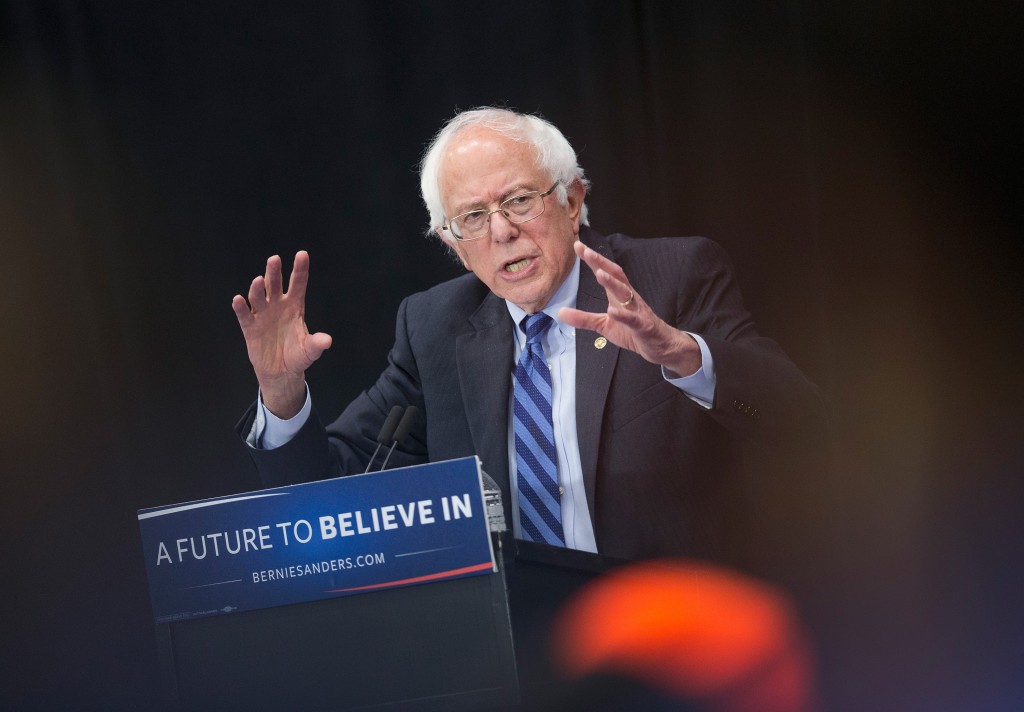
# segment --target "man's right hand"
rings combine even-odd
[[[232,306],[245,338],[249,357],[258,380],[264,405],[277,417],[287,419],[297,414],[305,402],[305,371],[332,344],[332,336],[322,332],[309,334],[304,318],[305,296],[309,272],[309,257],[307,252],[299,251],[295,257],[287,293],[283,291],[282,262],[277,255],[268,258],[265,275],[256,277],[249,288],[248,301],[240,295],[233,296]]]

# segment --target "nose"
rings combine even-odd
[[[507,242],[515,238],[519,232],[519,225],[510,221],[502,210],[497,210],[489,216],[489,226],[491,240],[497,242]]]

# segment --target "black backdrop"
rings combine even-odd
[[[1022,454],[1020,297],[1015,281],[1020,272],[1020,24],[1015,3],[834,2],[453,2],[235,3],[25,2],[0,3],[0,258],[5,282],[0,345],[3,654],[0,696],[11,709],[146,709],[155,705],[156,660],[135,509],[253,488],[251,468],[230,427],[256,391],[229,303],[271,255],[309,248],[314,263],[308,322],[335,335],[335,345],[309,376],[320,409],[331,414],[371,381],[383,363],[400,297],[461,271],[427,238],[415,167],[425,141],[454,110],[492,102],[542,113],[568,134],[592,180],[591,223],[605,233],[710,235],[730,250],[757,320],[823,388],[834,412],[831,466],[817,478],[826,494],[776,493],[782,509],[814,511],[814,526],[797,534],[817,544],[821,565],[803,570],[816,594],[801,603],[817,636],[825,697],[834,710],[1003,710],[1024,699],[1020,499]]]

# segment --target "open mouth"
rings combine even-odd
[[[530,262],[529,258],[524,258],[505,264],[505,271],[511,273],[515,273],[523,269],[528,266]]]

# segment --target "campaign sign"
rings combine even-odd
[[[350,595],[364,592],[496,572],[477,457],[449,461],[283,487],[170,506],[138,510],[138,515],[156,623],[161,623]]]

